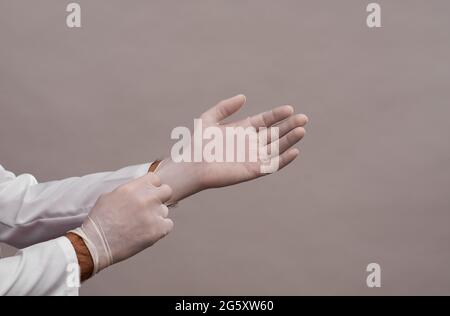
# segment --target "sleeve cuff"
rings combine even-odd
[[[127,179],[132,180],[139,178],[147,174],[151,165],[151,163],[146,163],[144,164],[130,166],[123,168],[113,173],[115,178]]]
[[[134,178],[138,178],[143,176],[147,174],[149,171],[150,167],[153,162],[149,162],[151,163],[147,163],[139,165],[131,166],[130,169],[132,170],[130,170],[134,176]]]
[[[68,238],[64,237],[56,238],[56,241],[63,253],[64,257],[66,261],[67,270],[68,276],[67,274],[66,286],[67,290],[66,295],[69,296],[79,296],[80,278],[80,274],[78,261],[77,256],[72,244]]]

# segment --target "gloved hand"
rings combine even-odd
[[[149,247],[169,233],[173,228],[173,222],[168,217],[168,208],[164,203],[170,199],[172,192],[171,188],[166,184],[162,185],[158,175],[150,173],[142,177],[122,186],[111,192],[100,197],[81,227],[71,232],[80,236],[84,241],[91,254],[94,264],[94,274],[111,265],[126,259]]]
[[[157,168],[156,173],[160,176],[162,183],[169,184],[173,191],[173,195],[170,203],[175,203],[184,198],[205,189],[227,186],[251,180],[264,175],[261,171],[261,161],[255,162],[175,162],[170,158],[166,158]],[[305,131],[304,127],[309,120],[304,114],[295,114],[292,106],[281,106],[245,119],[227,123],[223,121],[242,108],[246,101],[245,96],[239,95],[232,98],[222,101],[201,115],[203,127],[216,126],[223,130],[227,127],[254,127],[255,129],[277,127],[279,128],[279,138],[276,143],[279,147],[279,170],[291,163],[299,154],[299,150],[292,147],[304,137]]]

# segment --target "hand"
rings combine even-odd
[[[279,170],[291,163],[299,154],[299,150],[292,147],[304,137],[305,132],[304,127],[309,120],[304,114],[294,114],[293,106],[281,106],[265,112],[241,120],[225,123],[224,120],[241,109],[246,101],[245,95],[238,96],[222,101],[204,113],[200,117],[203,123],[203,128],[210,126],[216,126],[222,129],[229,127],[254,127],[254,129],[275,127],[279,127]],[[156,172],[161,178],[162,182],[170,185],[174,192],[171,202],[176,202],[188,196],[205,189],[231,185],[254,179],[264,175],[261,171],[261,162],[215,162],[211,163],[203,162],[186,162],[174,163],[171,158],[166,158]]]
[[[110,265],[120,262],[132,256],[149,247],[169,233],[173,228],[173,223],[168,217],[168,208],[163,204],[170,199],[172,191],[168,185],[162,185],[158,176],[154,174],[149,174],[120,187],[110,193],[101,196],[81,227],[71,232],[80,236],[88,248],[94,263],[94,274]]]

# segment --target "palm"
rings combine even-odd
[[[283,106],[275,108],[273,110],[255,115],[242,120],[236,121],[229,123],[224,123],[224,120],[236,112],[244,105],[246,100],[244,96],[238,96],[221,102],[200,116],[206,126],[216,126],[220,128],[225,136],[225,128],[230,127],[253,127],[257,130],[263,128],[278,127],[280,139],[277,141],[279,146],[279,163],[280,169],[292,162],[298,156],[299,150],[292,147],[305,136],[303,127],[308,121],[307,117],[303,115],[294,115],[292,106]],[[201,163],[199,167],[208,187],[220,187],[234,184],[254,179],[263,175],[261,172],[261,160],[254,162],[221,162]]]
[[[176,162],[172,159],[166,159],[157,170],[162,182],[171,186],[173,193],[171,203],[178,201],[202,190],[210,188],[227,186],[254,179],[263,175],[261,171],[261,161],[251,162]],[[223,121],[236,112],[245,104],[245,97],[241,95],[221,102],[201,115],[203,127],[213,126],[220,127],[222,134],[226,127],[254,127],[257,131],[263,127],[267,128],[275,126],[279,128],[278,151],[279,169],[283,168],[292,162],[299,155],[299,150],[292,147],[305,135],[303,127],[308,121],[307,116],[299,114],[295,115],[292,106],[283,106],[240,120],[227,123]]]

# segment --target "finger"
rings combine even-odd
[[[153,186],[159,187],[161,185],[161,181],[159,176],[157,174],[153,173],[147,173],[147,174],[140,178],[136,180],[136,182],[140,182],[141,181]]]
[[[305,135],[305,129],[302,127],[297,127],[282,137],[267,145],[262,149],[266,151],[269,156],[271,155],[274,148],[278,148],[278,151],[276,151],[275,155],[280,155],[300,141]]]
[[[269,111],[258,114],[249,118],[250,123],[252,127],[258,128],[265,127],[269,127],[283,120],[292,115],[294,111],[293,107],[289,105],[284,105],[286,106],[281,106],[273,109]]]
[[[162,228],[164,236],[168,234],[173,230],[174,224],[172,220],[168,218],[164,218],[163,220],[162,218]]]
[[[244,105],[246,101],[246,97],[243,95],[238,95],[232,98],[219,102],[218,104],[202,114],[202,118],[211,121],[218,123],[219,122],[230,116],[236,112]]]
[[[172,195],[172,189],[166,184],[164,184],[157,188],[156,193],[159,199],[162,203],[169,201]]]
[[[160,187],[161,185],[161,180],[159,176],[157,174],[153,173],[149,173],[145,176],[148,177],[149,182],[156,187]]]
[[[277,170],[280,170],[287,166],[288,165],[296,159],[300,153],[299,149],[295,148],[291,148],[282,154],[279,158],[280,158],[279,163],[279,169]]]
[[[306,125],[309,121],[308,117],[306,115],[302,114],[297,114],[289,117],[275,126],[279,128],[279,136],[280,138],[285,135],[292,130],[298,127],[302,127]]]
[[[148,174],[136,179],[128,184],[131,187],[135,189],[139,187],[146,187],[148,186],[153,187],[157,187],[161,185],[161,181],[158,175],[157,175],[153,173],[148,173]]]
[[[169,211],[168,207],[164,204],[163,203],[159,209],[159,212],[158,212],[161,217],[163,218],[167,218],[169,213]]]

